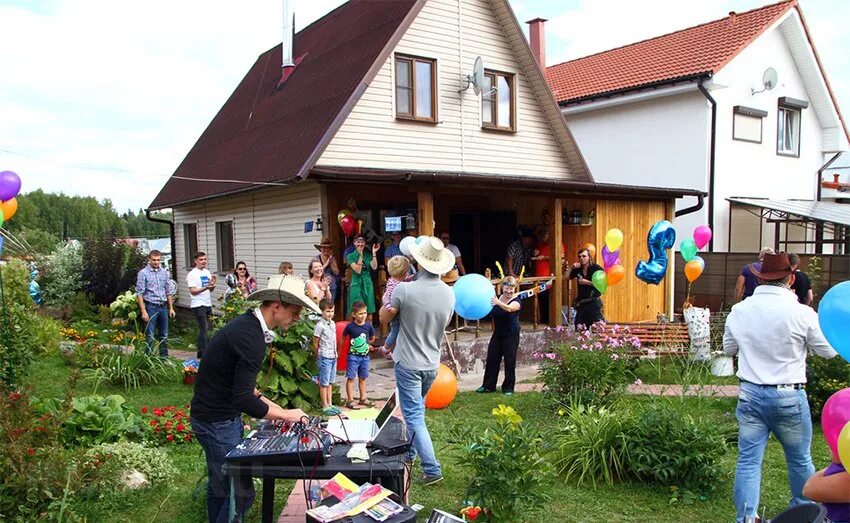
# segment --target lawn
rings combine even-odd
[[[670,489],[660,486],[624,483],[594,488],[559,479],[549,488],[552,500],[546,510],[546,521],[572,522],[647,521],[730,521],[733,517],[731,498],[736,452],[732,448],[724,458],[725,476],[715,493],[708,499],[691,504],[671,503]],[[541,393],[528,392],[508,397],[498,394],[461,393],[448,409],[427,412],[429,427],[444,468],[445,481],[430,487],[411,486],[410,502],[424,505],[428,513],[432,507],[454,512],[460,509],[471,473],[454,463],[462,445],[449,440],[450,426],[463,423],[483,426],[493,421],[489,412],[501,402],[512,406],[522,415],[526,423],[535,423],[546,428],[555,428],[559,417],[545,402]],[[123,494],[111,502],[75,502],[74,509],[90,521],[143,521],[202,522],[205,515],[205,490],[198,482],[206,472],[201,446],[194,443],[167,448],[179,471],[173,487],[160,486],[149,490]],[[765,459],[762,489],[762,503],[765,515],[774,516],[783,510],[789,496],[783,454],[779,444],[771,439]],[[61,356],[43,356],[33,367],[27,381],[37,395],[43,397],[64,395],[71,369]],[[187,404],[192,395],[191,387],[180,384],[159,384],[127,393],[121,388],[101,387],[100,394],[121,394],[135,407]],[[672,398],[661,400],[678,402],[694,416],[711,416],[719,423],[734,422],[735,399]],[[813,446],[813,455],[818,469],[826,465],[828,453],[817,425]],[[278,482],[276,506],[282,508],[292,482]],[[77,386],[77,395],[91,394],[91,383],[81,382]],[[249,521],[259,521],[257,501]],[[645,397],[631,397],[627,401],[634,402],[652,401]]]

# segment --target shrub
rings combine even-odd
[[[16,303],[7,303],[6,309],[0,309],[0,317],[3,323],[0,327],[0,381],[4,380],[8,383],[13,383],[21,376],[25,374],[34,358],[34,354],[41,351],[39,344],[45,340],[52,345],[50,326],[43,332],[39,332],[37,324],[40,320],[36,317],[37,313],[29,307]],[[54,341],[58,347],[58,338]]]
[[[850,364],[840,356],[829,359],[813,356],[808,359],[807,374],[807,383],[806,390],[813,419],[819,419],[824,404],[834,393],[844,388],[850,387]]]
[[[192,441],[193,435],[189,421],[189,406],[187,405],[182,408],[172,406],[156,407],[150,408],[146,406],[142,407],[141,412],[147,419],[150,427],[149,440],[157,445],[166,445],[187,443]]]
[[[34,303],[29,294],[30,271],[24,261],[13,257],[0,267],[2,271],[2,289],[0,289],[0,293],[4,294],[5,305],[16,304],[27,307],[34,307]]]
[[[79,244],[69,244],[61,246],[54,250],[46,259],[43,281],[42,285],[46,304],[52,306],[62,306],[70,300],[74,295],[83,290],[85,283],[82,276],[84,266],[82,248]]]
[[[113,318],[120,320],[132,326],[134,331],[139,332],[142,326],[139,320],[139,308],[136,294],[129,290],[118,296],[109,306],[109,310]]]
[[[139,341],[128,355],[112,350],[95,363],[95,368],[83,369],[83,376],[87,379],[95,381],[95,390],[104,382],[123,386],[125,390],[136,389],[145,384],[158,383],[163,380],[178,380],[180,368],[174,361],[151,354],[146,354],[143,340]]]
[[[633,372],[637,360],[629,355],[627,351],[640,347],[640,341],[635,337],[631,336],[627,328],[617,331],[610,336],[600,332],[598,328],[575,331],[558,327],[548,330],[547,352],[537,355],[543,360],[540,367],[542,377],[545,385],[544,394],[551,400],[563,407],[568,407],[573,400],[585,405],[601,405],[610,403],[619,396],[634,379]]]
[[[146,427],[141,417],[125,404],[125,399],[119,395],[112,395],[105,397],[97,395],[72,398],[71,410],[63,426],[63,440],[66,444],[90,447],[97,444],[133,440],[142,440],[146,434]]]
[[[478,427],[459,425],[453,430],[455,437],[466,443],[458,460],[459,464],[470,467],[472,480],[467,491],[467,499],[474,505],[482,507],[491,522],[533,521],[535,515],[549,499],[546,488],[554,477],[552,469],[543,452],[544,439],[536,429],[522,422],[522,418],[510,407],[500,405],[492,411],[498,425],[482,430]]]
[[[97,368],[100,364],[104,360],[115,351],[113,349],[102,344],[96,340],[91,339],[83,341],[76,346],[69,356],[75,366],[81,369],[90,369]]]
[[[25,329],[33,335],[35,344],[33,348],[34,352],[38,354],[56,353],[59,348],[59,343],[62,337],[60,332],[61,324],[57,321],[51,318],[43,316],[35,311],[28,311],[23,318]]]
[[[83,271],[83,278],[86,292],[90,294],[95,304],[110,305],[120,293],[134,285],[137,272],[144,266],[143,256],[134,248],[118,242],[112,238],[93,238],[86,240],[83,249],[83,255],[86,262]]]
[[[64,310],[61,315],[67,320],[71,322],[87,321],[95,324],[98,320],[98,316],[96,306],[92,301],[91,296],[84,292],[78,292],[72,296],[67,302]]]
[[[140,443],[130,442],[120,442],[97,445],[86,452],[86,459],[90,467],[96,468],[105,464],[111,472],[109,475],[104,474],[104,482],[99,485],[101,491],[106,490],[115,490],[121,487],[121,479],[133,471],[141,472],[150,482],[152,486],[162,484],[171,484],[176,474],[177,470],[168,454],[162,449],[147,447]]]
[[[314,330],[314,322],[304,317],[283,333],[276,338],[267,354],[258,377],[258,386],[262,392],[284,408],[307,408],[319,404],[318,388],[309,376],[315,375],[318,371],[317,364],[308,347]]]

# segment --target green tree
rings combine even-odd
[[[125,237],[127,232],[125,223],[117,214],[110,200],[106,199],[100,202],[93,197],[69,196],[62,194],[46,193],[39,189],[18,197],[19,208],[16,218],[8,223],[8,230],[15,232],[24,228],[39,229],[62,239],[74,238],[79,239],[102,236]]]
[[[125,224],[128,236],[135,238],[152,238],[165,237],[169,236],[170,232],[168,225],[161,223],[148,220],[143,210],[140,209],[136,212],[129,210],[121,215],[121,219]],[[172,220],[172,215],[169,211],[165,213],[158,213],[155,217],[168,220]]]

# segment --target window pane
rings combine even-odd
[[[415,83],[416,93],[416,117],[433,118],[432,97],[432,63],[417,61],[415,65],[416,75]]]
[[[777,149],[780,153],[784,151],[785,131],[785,110],[780,107],[778,111],[777,128]]]
[[[411,101],[412,94],[412,90],[408,88],[398,87],[396,90],[396,106],[397,114],[404,114],[408,115],[412,114],[411,111],[412,99]]]
[[[482,90],[482,123],[489,124],[493,124],[493,104],[492,102],[494,95],[491,91],[493,86],[493,77],[485,74]]]
[[[217,270],[222,271],[229,270],[234,268],[234,254],[233,237],[232,222],[220,222],[216,224],[217,228],[218,252],[219,257]]]
[[[410,87],[410,62],[406,60],[398,60],[397,58],[396,63],[396,79],[395,77],[396,86]]]
[[[194,262],[193,258],[195,253],[198,252],[197,237],[197,224],[184,224],[183,230],[184,234],[184,259],[185,267],[192,267]]]
[[[498,89],[497,93],[498,97],[498,127],[512,127],[511,122],[511,102],[512,98],[511,93],[510,84],[507,77],[502,76],[498,76]]]

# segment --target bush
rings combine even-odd
[[[0,265],[0,270],[2,270],[2,289],[0,289],[0,293],[4,294],[5,305],[16,304],[26,307],[34,307],[34,303],[29,294],[30,271],[24,261],[16,258],[11,258],[4,264]]]
[[[262,392],[284,408],[306,408],[319,405],[318,388],[309,376],[317,375],[318,369],[317,364],[308,345],[311,341],[315,323],[303,317],[284,333],[276,338],[267,354],[258,377],[258,386]]]
[[[57,321],[33,311],[29,311],[24,317],[25,329],[29,332],[33,334],[35,345],[33,349],[36,354],[45,354],[58,352],[60,342],[62,338],[61,333],[61,324]]]
[[[105,397],[96,395],[73,398],[71,405],[71,410],[63,426],[63,441],[67,444],[88,447],[99,444],[119,441],[142,440],[146,434],[146,427],[141,417],[125,404],[125,399],[119,395],[112,395]]]
[[[610,403],[619,396],[634,379],[633,371],[636,365],[636,359],[628,355],[628,351],[640,347],[639,339],[631,336],[627,328],[610,336],[600,333],[598,329],[575,331],[559,327],[548,330],[547,352],[536,356],[542,360],[540,368],[544,384],[544,395],[562,407],[569,407],[572,401],[587,405],[602,405]]]
[[[104,382],[123,386],[125,390],[136,389],[145,384],[159,383],[163,380],[177,380],[182,368],[172,360],[166,359],[153,354],[146,354],[144,341],[136,342],[134,349],[128,354],[112,351],[106,354],[102,359],[98,360],[93,368],[83,370],[84,378],[95,381],[95,391]]]
[[[92,301],[92,297],[88,294],[84,292],[77,292],[67,301],[65,309],[61,315],[68,321],[73,322],[87,321],[94,323],[98,322],[98,317],[96,305]]]
[[[82,278],[84,264],[82,248],[77,244],[67,244],[59,247],[46,258],[42,286],[45,300],[45,304],[56,307],[60,307],[66,304],[74,295],[83,290],[86,282]]]
[[[86,261],[83,271],[83,279],[86,283],[84,288],[86,292],[90,294],[95,304],[108,305],[113,302],[118,295],[135,284],[137,272],[144,266],[144,258],[136,249],[110,238],[93,238],[86,240],[83,249],[83,256]]]
[[[70,354],[70,359],[77,368],[84,369],[92,369],[100,366],[100,362],[105,360],[108,356],[114,353],[114,349],[107,346],[94,339],[87,339],[78,344]]]
[[[13,383],[21,376],[26,374],[36,352],[41,352],[40,343],[45,341],[49,344],[58,346],[58,339],[50,340],[52,327],[45,322],[46,330],[40,333],[37,325],[40,321],[36,313],[29,307],[16,303],[8,303],[5,309],[0,309],[0,336],[0,381],[4,380],[8,383]]]
[[[121,442],[117,443],[101,444],[86,451],[86,458],[89,466],[96,468],[105,465],[111,473],[103,474],[104,482],[99,485],[100,490],[114,491],[121,488],[121,479],[133,471],[141,472],[150,482],[152,486],[172,483],[177,470],[168,454],[162,449],[147,447],[140,443],[128,442]]]
[[[836,392],[844,388],[850,387],[850,364],[840,356],[829,359],[813,356],[807,360],[807,383],[806,390],[810,406],[812,418],[819,419],[824,403]]]
[[[500,405],[492,411],[497,421],[497,426],[482,430],[459,423],[454,430],[454,437],[466,442],[458,461],[462,465],[470,468],[472,480],[467,491],[467,499],[474,505],[482,507],[491,522],[506,522],[531,521],[549,499],[546,488],[553,478],[553,471],[543,452],[544,439],[536,429],[522,422],[522,418],[510,407]]]

